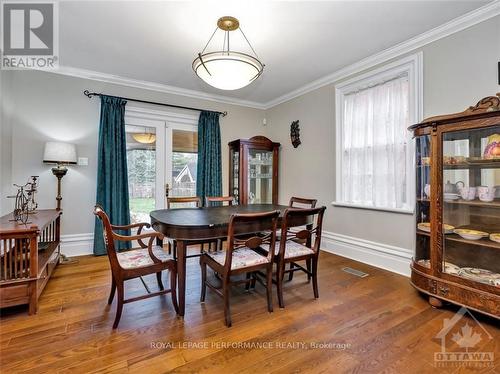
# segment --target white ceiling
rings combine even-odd
[[[298,2],[256,1],[232,1],[165,2],[143,1],[64,1],[59,4],[60,34],[60,65],[68,67],[90,70],[132,79],[151,82],[261,103],[265,103],[353,63],[431,29],[484,5],[490,1],[302,1]],[[215,28],[217,19],[224,15],[231,15],[238,18],[243,29],[261,59],[266,65],[263,75],[249,86],[235,91],[221,91],[210,87],[196,77],[191,68],[191,64],[196,55],[204,46]],[[232,49],[244,44],[237,33],[231,40]],[[223,44],[221,38],[214,45],[218,47]]]

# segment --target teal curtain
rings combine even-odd
[[[206,196],[222,196],[222,176],[221,153],[221,140],[219,120],[219,113],[207,111],[201,111],[198,124],[198,154],[197,177],[196,183],[197,185],[197,194],[201,199],[204,204]]]
[[[126,225],[130,224],[127,164],[126,153],[125,110],[126,101],[118,97],[103,96],[101,98],[101,106],[98,149],[97,180],[97,190],[96,203],[101,205],[109,217],[112,224],[119,225]],[[94,236],[94,255],[102,255],[106,253],[101,222],[96,218]],[[130,249],[130,242],[121,242],[115,241],[116,249]],[[121,233],[125,235],[130,234],[130,230]]]

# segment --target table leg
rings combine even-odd
[[[185,305],[186,283],[186,242],[182,240],[177,240],[177,258],[178,290],[178,299],[179,315],[184,317],[185,311]]]

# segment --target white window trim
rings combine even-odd
[[[415,176],[414,159],[415,147],[412,134],[408,131],[407,184],[407,195],[409,198],[408,204],[412,207],[399,209],[373,207],[348,203],[342,201],[342,167],[343,161],[342,142],[343,136],[342,132],[343,128],[345,95],[357,90],[385,81],[403,73],[407,73],[410,91],[409,94],[410,99],[409,112],[410,125],[422,121],[423,115],[423,52],[418,52],[383,66],[347,80],[335,86],[335,101],[336,122],[335,126],[336,148],[336,187],[335,200],[332,205],[337,206],[409,214],[414,214],[415,198]]]
[[[184,114],[129,105],[125,107],[125,123],[133,125],[152,127],[156,128],[157,142],[157,151],[158,153],[156,167],[156,181],[155,185],[156,191],[164,191],[165,183],[173,184],[169,177],[172,175],[172,160],[170,147],[172,143],[172,129],[188,131],[197,131],[198,127],[198,117],[195,115]],[[160,193],[156,199],[155,204],[155,209],[164,209],[166,205],[165,193]]]

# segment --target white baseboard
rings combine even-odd
[[[406,276],[410,276],[410,262],[413,254],[411,250],[403,248],[375,242],[340,234],[324,231],[322,234],[322,250],[387,270]],[[69,257],[87,255],[93,255],[93,233],[82,233],[84,234],[61,235],[61,252]]]
[[[60,247],[63,254],[69,257],[87,255],[93,255],[93,243],[94,237],[93,233],[83,233],[84,234],[61,235],[61,243]]]
[[[358,261],[377,267],[406,276],[410,276],[410,264],[413,253],[410,249],[402,248],[339,234],[330,232],[322,232],[322,244],[321,246],[324,251],[328,252]]]

